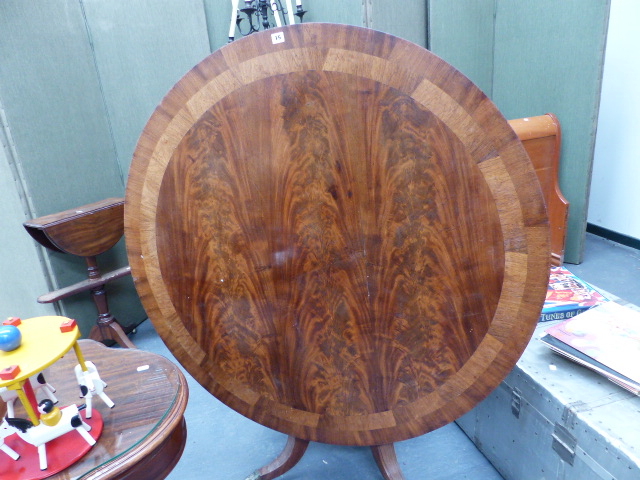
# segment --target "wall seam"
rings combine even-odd
[[[214,39],[212,38],[211,31],[213,30],[212,26],[213,27],[211,19],[205,4],[206,0],[202,0],[201,4],[202,6],[206,29],[209,46],[209,53],[213,53],[217,48],[214,43]],[[215,31],[214,34],[215,36]]]
[[[98,85],[107,123],[110,138],[115,157],[116,164],[121,181],[123,186],[126,186],[126,178],[123,171],[116,142],[110,113],[107,105],[102,78],[101,77],[95,52],[95,48],[91,30],[87,18],[84,4],[84,0],[79,0],[79,4],[81,11],[86,33],[90,48]]]
[[[585,233],[588,226],[588,210],[591,192],[591,188],[593,171],[596,139],[602,90],[605,62],[606,49],[611,11],[611,0],[606,0],[606,14],[603,20],[603,26],[601,44],[602,60],[599,65],[599,70],[597,80],[597,93],[594,108],[594,113],[591,119],[592,123],[592,133],[590,137],[590,144],[589,148],[591,159],[589,165],[587,174],[588,180],[586,185],[585,198],[585,205],[583,213],[583,217],[581,220],[585,227]],[[584,253],[586,241],[586,234],[579,237],[578,245],[577,264],[581,263],[584,259]]]
[[[494,0],[493,5],[493,21],[492,30],[491,65],[491,80],[489,96],[493,101],[494,98],[494,87],[496,64],[496,30],[498,11],[498,0]]]
[[[363,0],[363,25],[364,27],[373,29],[374,27],[372,8],[372,0]]]
[[[31,196],[29,195],[24,173],[21,166],[15,143],[12,136],[3,103],[0,97],[0,140],[6,155],[8,165],[13,177],[20,203],[23,210],[23,220],[26,221],[36,217],[37,215]],[[52,291],[58,288],[52,266],[49,258],[44,251],[44,247],[35,244],[35,250],[36,250],[39,262],[42,266],[44,279],[48,289]],[[58,315],[63,314],[63,310],[58,301],[53,304],[55,311]]]

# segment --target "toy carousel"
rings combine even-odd
[[[91,449],[102,432],[103,421],[99,411],[92,409],[92,398],[97,394],[110,409],[115,405],[103,391],[106,386],[93,363],[85,360],[78,344],[80,332],[75,320],[57,316],[43,316],[24,320],[14,317],[5,320],[0,328],[0,397],[6,403],[7,413],[0,424],[0,470],[2,480],[37,480],[51,476],[65,469],[77,461]],[[68,353],[72,348],[79,362],[74,371],[80,390],[80,396],[86,400],[84,404],[59,406],[54,394],[55,388],[47,383],[43,371]],[[15,410],[17,400],[23,410]]]

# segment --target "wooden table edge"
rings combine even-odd
[[[177,365],[161,355],[143,350],[137,350],[153,356],[157,356],[170,363],[175,367],[178,374],[179,383],[175,401],[171,409],[167,412],[166,417],[170,421],[155,430],[128,451],[96,468],[90,472],[77,478],[84,480],[99,480],[116,479],[120,480],[148,478],[152,480],[160,480],[166,477],[177,463],[182,455],[186,443],[187,429],[184,414],[188,401],[189,392],[186,378]],[[159,454],[165,453],[173,440],[178,440],[179,447],[172,456],[162,457],[170,460],[165,463],[159,462]],[[145,476],[141,471],[148,466],[149,460],[153,460],[154,471],[149,471],[152,477]],[[155,473],[156,468],[161,467],[162,477]],[[184,391],[184,395],[179,394]]]

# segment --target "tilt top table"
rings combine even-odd
[[[514,366],[532,334],[545,296],[549,264],[549,231],[543,198],[532,166],[517,136],[490,100],[462,74],[431,53],[409,42],[380,32],[346,25],[304,24],[256,33],[219,49],[187,73],[158,106],[141,134],[130,170],[125,202],[125,233],[133,278],[148,315],[173,354],[205,388],[227,405],[255,421],[290,435],[281,457],[254,473],[253,478],[273,479],[296,464],[310,441],[371,447],[385,479],[402,479],[392,444],[430,431],[458,418],[485,398]]]

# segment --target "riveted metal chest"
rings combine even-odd
[[[507,480],[589,480],[593,479],[640,480],[640,398],[615,385],[604,378],[553,353],[538,339],[550,323],[541,324],[516,367],[499,387],[483,402],[457,422],[483,453]]]

